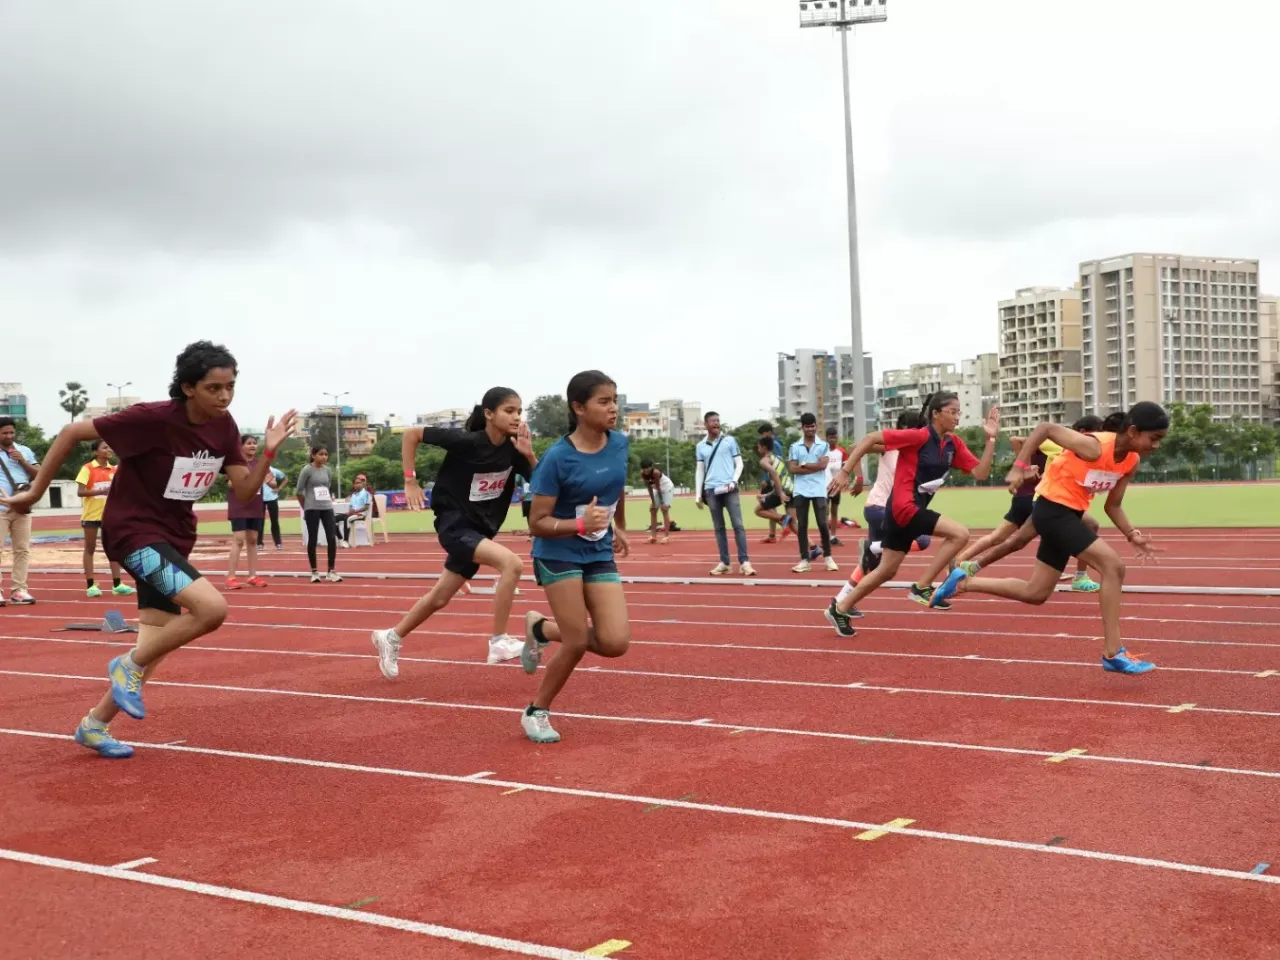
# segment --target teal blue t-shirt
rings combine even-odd
[[[530,484],[532,495],[556,497],[552,517],[573,522],[596,497],[598,506],[614,508],[624,493],[629,459],[629,440],[624,433],[610,431],[605,447],[597,453],[585,454],[576,449],[567,437],[562,438],[550,448],[536,466]],[[611,524],[602,531],[591,534],[549,539],[534,538],[532,554],[535,559],[588,563],[613,559],[613,533]]]

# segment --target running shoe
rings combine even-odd
[[[487,663],[496,664],[508,661],[521,656],[523,646],[522,642],[508,635],[499,636],[489,639]]]
[[[955,569],[963,571],[966,577],[975,577],[981,568],[977,561],[961,561],[956,564]]]
[[[660,545],[669,545],[669,536],[663,536],[660,540]]]
[[[838,634],[843,637],[856,637],[856,631],[850,622],[855,613],[854,609],[845,614],[838,609],[836,601],[832,600],[824,613],[825,618],[835,629]]]
[[[0,606],[5,606],[5,600],[3,590],[0,590]]]
[[[793,573],[801,574],[809,572],[811,569],[811,565],[809,560],[801,560],[800,562],[791,568]]]
[[[561,737],[550,724],[549,710],[530,707],[522,714],[522,726],[528,739],[536,743],[552,743],[559,742]]]
[[[121,583],[113,587],[112,594],[118,596],[126,596],[133,595],[136,593],[136,589],[126,584]]]
[[[710,576],[723,576],[728,574],[731,570],[730,566],[726,563],[720,563],[710,571]]]
[[[342,582],[343,578],[334,571],[330,570],[326,577],[327,582],[335,583]]]
[[[384,677],[388,679],[396,679],[398,675],[398,657],[401,644],[401,638],[394,634],[394,630],[381,630],[372,632],[371,637],[372,642],[378,654],[379,667]]]
[[[224,583],[224,588],[227,590],[238,590],[244,586],[237,577],[227,577]]]
[[[769,535],[761,539],[761,544],[772,544],[777,542],[777,537],[773,535]]]
[[[909,598],[914,601],[923,605],[945,610],[950,608],[950,604],[946,599],[941,600],[936,604],[931,603],[935,589],[932,587],[921,589],[917,584],[912,584],[909,590]]]
[[[134,751],[132,747],[118,741],[110,735],[107,725],[98,723],[86,716],[80,723],[74,734],[74,740],[81,745],[94,751],[104,758],[113,759],[121,759],[131,757]]]
[[[822,553],[821,547],[814,545],[816,546],[811,547],[808,554],[808,560],[813,561],[818,559]]]
[[[1102,656],[1102,665],[1105,671],[1126,674],[1139,674],[1151,671],[1155,668],[1155,664],[1148,661],[1136,660],[1130,657],[1125,648],[1121,648],[1115,657]]]
[[[86,593],[86,597],[92,599],[100,598],[103,594],[103,591],[95,584],[87,588]]]
[[[319,583],[323,582],[324,578],[317,571],[313,571],[310,578],[310,583]]]
[[[16,605],[30,605],[36,602],[34,597],[27,590],[16,590],[11,594],[9,602]]]
[[[526,635],[520,654],[521,666],[526,674],[534,674],[541,660],[543,647],[548,645],[537,640],[534,630],[535,624],[547,620],[544,616],[531,610],[525,617]]]
[[[939,587],[933,590],[929,602],[930,607],[939,608],[957,593],[960,582],[967,578],[969,574],[962,566],[958,566],[948,576]]]
[[[830,542],[833,547],[843,547],[844,545],[839,537],[832,537]]]
[[[825,563],[825,567],[828,572],[835,572],[839,570],[838,564],[836,562],[833,557],[827,557]]]
[[[739,570],[740,575],[746,577],[753,577],[757,575],[756,572],[749,561],[741,564]]]
[[[1071,585],[1072,592],[1093,593],[1100,591],[1100,584],[1091,579],[1088,573],[1079,573],[1073,579]]]
[[[135,719],[144,719],[146,714],[141,695],[143,670],[131,665],[131,661],[126,662],[127,654],[114,658],[109,664],[108,672],[111,684],[112,698],[118,707]]]
[[[654,535],[650,535],[647,542],[650,544],[657,544],[657,537]]]
[[[266,588],[268,585],[264,578],[255,575],[255,576],[249,578],[245,581],[248,586],[256,588]]]

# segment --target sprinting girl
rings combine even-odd
[[[235,392],[237,369],[235,358],[223,347],[201,340],[179,354],[167,401],[137,404],[117,413],[64,426],[50,448],[30,490],[4,501],[12,509],[28,511],[39,499],[78,442],[105,439],[121,459],[104,512],[103,540],[108,557],[119,562],[136,580],[140,623],[136,648],[107,665],[111,688],[80,722],[74,740],[106,758],[129,758],[133,748],[112,738],[107,726],[120,710],[139,720],[146,716],[141,689],[165,655],[219,628],[228,610],[224,596],[190,564],[187,559],[197,537],[193,504],[203,498],[220,472],[226,473],[232,494],[246,502],[258,493],[278,448],[296,429],[296,410],[268,420],[264,438],[265,454],[250,471],[243,458],[238,428],[227,411]]]
[[[641,462],[641,477],[650,495],[650,530],[649,543],[658,543],[657,516],[660,509],[663,517],[661,544],[669,543],[670,519],[670,511],[674,501],[674,484],[650,458],[644,458]]]
[[[863,511],[868,533],[862,542],[860,561],[849,581],[835,599],[840,600],[849,595],[862,579],[879,565],[882,555],[887,504],[893,487],[895,472],[899,454],[897,450],[888,451],[873,449],[879,456],[875,480],[866,498]],[[917,411],[902,411],[895,422],[897,430],[918,429],[923,422]],[[910,549],[923,551],[931,544],[931,535],[918,535],[912,542]],[[863,480],[860,464],[855,463],[850,466],[854,476],[854,494],[862,488]]]
[[[1001,527],[967,547],[958,557],[956,565],[971,577],[1003,558],[1021,550],[1037,537],[1031,518],[1035,491],[1048,465],[1063,449],[1047,439],[1028,462],[1036,474],[1027,479],[1014,495],[1014,502]],[[1111,426],[1108,430],[1105,421],[1094,415],[1087,415],[1074,423],[1072,429],[1082,433],[1115,432],[1122,422],[1125,414],[1121,413],[1114,421],[1110,416]],[[1079,559],[1075,575],[1064,573],[1061,579],[1071,578],[1073,592],[1095,593],[1100,585],[1089,576],[1086,562]],[[1025,519],[1018,527],[999,536],[1006,525],[1025,513]],[[1095,532],[1099,531],[1097,521],[1086,512],[1081,519]],[[1015,458],[1025,447],[1025,439],[1013,438]],[[1018,504],[1020,497],[1027,497],[1025,504]],[[1030,497],[1024,492],[1029,489],[1031,493]]]
[[[82,466],[76,478],[78,494],[82,502],[82,527],[84,539],[83,562],[87,585],[86,594],[88,598],[102,597],[102,590],[97,586],[94,569],[96,548],[111,484],[117,468],[110,462],[112,454],[111,446],[103,440],[97,440],[92,445],[94,459]],[[113,582],[112,595],[134,595],[135,589],[121,582],[121,567],[117,561],[109,560]]]
[[[243,502],[234,496],[228,499],[227,510],[233,537],[229,553],[227,577],[224,586],[228,590],[237,590],[246,585],[256,588],[267,588],[267,582],[257,574],[258,539],[262,536],[265,516],[262,488],[249,501]],[[246,434],[241,436],[241,452],[250,470],[256,467],[258,440],[256,436]],[[236,575],[241,550],[245,551],[249,576],[242,585]]]
[[[981,459],[975,457],[955,432],[961,416],[957,394],[943,391],[927,398],[921,412],[925,427],[871,433],[862,438],[832,482],[832,493],[848,487],[850,470],[878,445],[899,453],[882,536],[882,559],[878,566],[841,599],[832,601],[824,614],[842,637],[857,635],[849,620],[861,616],[855,605],[894,575],[917,538],[926,535],[944,541],[923,577],[910,587],[910,599],[928,606],[934,592],[933,581],[963,547],[969,535],[966,527],[929,509],[930,502],[952,467],[969,473],[981,481],[989,476],[999,424],[998,409],[992,408],[983,425],[986,441]]]
[[[310,463],[302,469],[295,485],[296,496],[303,513],[303,521],[307,537],[307,554],[311,569],[311,583],[319,583],[326,579],[330,582],[342,582],[342,577],[335,572],[337,536],[332,493],[333,476],[327,465],[329,453],[324,445],[316,445],[310,449]],[[317,563],[317,534],[322,527],[326,537],[328,571],[326,578],[319,575]]]
[[[782,538],[795,528],[794,481],[781,453],[776,452],[777,441],[771,436],[762,436],[758,439],[756,450],[761,468],[766,478],[765,489],[758,497],[754,515],[770,521],[771,528],[778,523],[782,526]],[[778,512],[781,507],[783,513]]]
[[[1034,451],[1047,438],[1065,449],[1052,461],[1039,488],[1032,519],[1040,539],[1035,566],[1029,580],[977,578],[968,579],[963,569],[954,570],[936,592],[940,601],[961,592],[984,593],[1039,606],[1052,595],[1058,578],[1071,557],[1078,557],[1101,574],[1101,588],[1098,593],[1104,629],[1102,667],[1108,671],[1135,675],[1153,669],[1155,664],[1130,658],[1121,642],[1120,613],[1125,564],[1116,551],[1082,521],[1096,493],[1107,492],[1106,513],[1144,561],[1155,556],[1150,539],[1130,523],[1123,508],[1124,495],[1143,454],[1157,450],[1170,425],[1168,415],[1158,404],[1144,400],[1130,409],[1118,433],[1085,434],[1056,424],[1042,423],[1031,432],[1026,444]],[[1011,490],[1025,481],[1031,465],[1019,459],[1008,474]]]
[[[534,497],[531,520],[535,580],[543,587],[556,622],[532,612],[526,616],[526,642],[520,659],[527,674],[535,672],[545,643],[559,641],[562,647],[546,667],[537,695],[524,712],[521,725],[530,741],[547,744],[561,740],[550,721],[550,706],[587,650],[605,657],[621,657],[630,645],[630,631],[625,597],[614,557],[629,554],[625,517],[625,489],[630,444],[625,434],[617,431],[618,409],[616,384],[602,372],[592,370],[573,376],[566,391],[570,432],[549,449],[531,481]]]
[[[407,507],[415,512],[424,509],[425,498],[416,476],[416,450],[421,443],[441,447],[447,452],[431,495],[436,534],[446,554],[443,572],[431,591],[416,602],[393,629],[373,631],[372,639],[383,675],[391,680],[398,676],[398,656],[402,640],[440,610],[478,573],[481,565],[497,570],[499,577],[495,588],[492,637],[489,641],[487,662],[494,664],[519,657],[523,644],[506,633],[514,595],[523,570],[523,559],[495,540],[506,518],[513,496],[515,474],[529,479],[537,462],[528,428],[522,419],[522,400],[514,390],[497,386],[487,391],[462,428],[413,427],[404,432],[401,446]]]

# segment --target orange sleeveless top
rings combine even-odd
[[[1116,434],[1112,433],[1093,434],[1102,447],[1098,459],[1091,461],[1084,460],[1071,450],[1066,450],[1051,461],[1037,490],[1037,495],[1075,510],[1087,511],[1095,494],[1109,492],[1126,476],[1132,474],[1141,460],[1137,453],[1130,452],[1118,464],[1115,459]]]

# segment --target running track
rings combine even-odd
[[[422,580],[352,578],[337,586],[275,576],[268,590],[231,593],[232,615],[221,632],[171,657],[148,693],[149,720],[117,719],[115,733],[141,746],[132,761],[103,762],[68,741],[76,720],[103,688],[105,664],[130,638],[50,631],[68,621],[95,619],[121,601],[85,601],[77,576],[35,577],[36,607],[0,609],[0,739],[10,774],[0,786],[0,884],[9,900],[6,957],[250,957],[364,955],[411,957],[833,958],[1280,957],[1280,598],[1131,594],[1124,605],[1128,645],[1162,667],[1144,678],[1102,673],[1095,599],[1064,594],[1040,609],[965,597],[949,613],[925,611],[889,590],[867,602],[856,640],[838,639],[818,613],[832,590],[758,583],[629,584],[635,645],[622,660],[586,659],[556,706],[563,743],[540,748],[523,739],[517,713],[536,685],[515,666],[483,664],[490,597],[463,597],[404,645],[400,680],[381,679],[367,631],[391,623],[428,584]],[[1132,571],[1132,583],[1271,587],[1280,579],[1280,531],[1161,531],[1162,566]],[[707,534],[680,534],[668,548],[639,544],[623,575],[701,579],[714,560]],[[399,535],[391,544],[339,554],[343,572],[434,574],[443,556],[431,538]],[[762,577],[788,578],[794,545],[752,546]],[[266,569],[299,573],[306,565],[295,539]],[[526,583],[515,612],[546,608],[539,590]],[[1014,574],[1029,568],[1030,552],[994,569]]]

